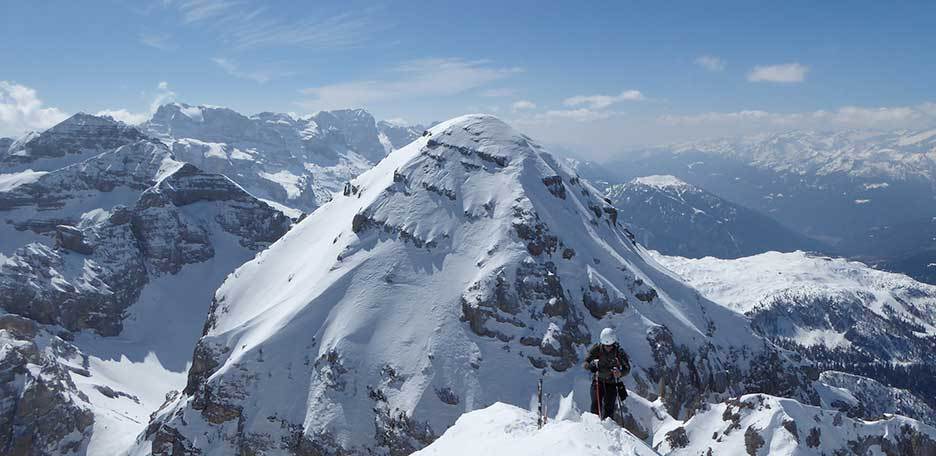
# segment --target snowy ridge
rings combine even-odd
[[[936,335],[936,286],[920,283],[904,275],[873,269],[860,262],[814,255],[804,252],[768,252],[763,254],[732,260],[725,260],[709,257],[695,260],[661,255],[654,255],[658,260],[691,283],[698,290],[715,301],[743,313],[753,311],[776,295],[796,293],[806,297],[821,295],[858,295],[863,297],[868,310],[882,317],[891,317],[890,312],[896,312],[900,317],[920,326],[920,332],[926,335]]]
[[[936,454],[936,429],[911,419],[896,416],[873,422],[851,419],[842,413],[805,405],[792,400],[754,393],[716,405],[688,420],[682,426],[660,430],[655,440],[661,443],[656,448],[661,454],[676,455],[726,454],[773,455],[809,455],[846,454],[865,455],[869,454],[918,455]]]
[[[616,326],[635,367],[627,382],[635,393],[653,398],[663,390],[662,405],[675,416],[691,416],[702,397],[726,397],[727,391],[771,390],[809,399],[806,369],[754,336],[746,319],[706,300],[652,261],[618,224],[616,211],[592,188],[532,141],[492,116],[471,115],[444,122],[346,185],[343,195],[314,212],[259,257],[238,269],[217,291],[204,336],[198,344],[184,395],[158,413],[145,437],[157,455],[179,446],[211,454],[250,451],[365,451],[387,447],[403,453],[424,447],[463,412],[503,401],[526,403],[534,379],[544,374],[548,389],[565,390],[572,384],[587,398],[587,378],[576,365],[602,326]],[[530,379],[504,383],[503,378]]]
[[[538,428],[536,414],[520,408],[498,402],[484,409],[473,411],[461,416],[451,428],[430,446],[412,455],[417,456],[454,456],[483,454],[494,456],[536,456],[549,454],[564,455],[600,456],[625,455],[641,456],[658,454],[631,433],[609,420],[602,422],[596,416],[589,413],[550,420],[542,429]]]
[[[569,405],[571,398],[563,398],[559,411],[540,429],[537,425],[537,414],[520,408],[501,403],[465,414],[434,443],[413,455],[542,455],[546,454],[607,456],[614,455],[769,455],[774,456],[848,454],[930,455],[936,450],[936,428],[904,417],[887,416],[875,421],[854,420],[840,412],[804,405],[792,400],[759,394],[753,394],[711,405],[685,422],[666,417],[645,441],[608,419],[601,422],[596,415],[580,412]]]

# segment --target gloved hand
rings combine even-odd
[[[588,370],[593,373],[597,372],[599,369],[599,362],[597,359],[592,361],[588,364]]]
[[[621,399],[622,400],[627,399],[628,395],[626,387],[623,383],[617,383],[616,386],[618,395]]]

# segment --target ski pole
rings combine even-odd
[[[618,409],[618,413],[622,423],[623,423],[623,415],[624,401],[621,397],[619,393],[616,397],[617,401]],[[624,386],[621,382],[621,386],[625,388],[626,391],[626,386]]]
[[[598,415],[600,420],[603,420],[602,414],[603,404],[601,400],[601,396],[600,387],[598,379],[597,372],[593,374],[593,384],[595,385],[596,399],[597,409]]]

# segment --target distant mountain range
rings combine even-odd
[[[179,159],[192,163],[207,171],[221,173],[230,177],[254,195],[293,209],[309,212],[331,199],[333,193],[341,191],[343,184],[380,161],[389,151],[407,144],[423,132],[417,127],[404,127],[385,122],[378,122],[364,110],[324,111],[301,118],[285,114],[261,113],[248,117],[226,108],[195,106],[174,103],[161,106],[149,121],[141,126],[145,132],[166,142]]]
[[[579,163],[577,168],[581,176],[591,179],[602,187],[628,182],[638,177],[652,175],[671,175],[735,204],[767,215],[796,233],[824,243],[826,252],[857,258],[869,263],[908,273],[921,280],[933,280],[936,275],[936,234],[931,222],[936,215],[936,129],[916,131],[880,132],[852,131],[829,133],[803,131],[667,146],[635,151],[621,158],[620,162],[603,164]]]

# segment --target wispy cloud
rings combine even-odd
[[[717,72],[718,71],[722,71],[725,67],[725,62],[721,58],[714,56],[708,55],[704,55],[695,59],[695,63],[699,66],[709,71]]]
[[[35,90],[29,87],[12,82],[0,80],[0,136],[16,136],[30,130],[39,130],[48,128],[65,119],[68,115],[56,107],[44,107],[42,101]]]
[[[243,70],[238,64],[231,60],[226,58],[215,57],[210,60],[231,76],[241,79],[250,80],[262,84],[278,78],[288,76],[292,74],[291,72],[285,72],[268,69],[261,70],[247,71]]]
[[[176,96],[175,92],[170,89],[168,82],[162,81],[157,84],[157,90],[151,102],[150,102],[148,111],[140,112],[133,112],[127,109],[122,108],[118,109],[107,109],[97,112],[96,115],[101,116],[108,116],[114,119],[128,124],[135,125],[141,124],[150,119],[153,113],[163,104],[173,101]]]
[[[193,23],[211,19],[216,19],[233,12],[242,2],[238,1],[224,0],[185,0],[179,1],[165,0],[165,3],[175,5],[181,14],[183,19],[186,23]]]
[[[747,74],[747,80],[753,82],[799,83],[804,81],[809,68],[808,66],[797,63],[784,64],[761,66],[756,66]]]
[[[176,49],[177,47],[171,40],[171,35],[167,34],[153,34],[141,33],[139,36],[139,42],[147,46],[160,50],[167,51]]]
[[[347,82],[303,89],[300,93],[312,97],[299,103],[307,109],[316,110],[366,106],[373,103],[414,98],[448,96],[459,94],[524,71],[517,67],[498,67],[485,60],[470,61],[454,58],[446,59],[424,59],[406,62],[393,69],[386,79]]]
[[[493,89],[488,89],[481,92],[480,95],[484,97],[510,97],[516,94],[516,90],[509,88],[495,88]]]
[[[511,108],[513,111],[519,111],[536,109],[537,105],[533,102],[528,100],[520,100],[512,103]]]
[[[321,49],[332,49],[358,46],[369,41],[377,34],[387,30],[388,23],[376,19],[378,8],[365,9],[351,13],[344,13],[326,16],[287,17],[265,6],[257,6],[242,0],[166,0],[167,4],[174,7],[179,13],[183,23],[210,28],[224,41],[236,49],[248,49],[281,46],[292,46]]]
[[[563,104],[567,106],[578,106],[585,105],[592,109],[602,109],[621,102],[628,101],[639,101],[645,99],[642,93],[637,90],[626,90],[617,95],[593,95],[585,96],[581,95],[563,99]]]

